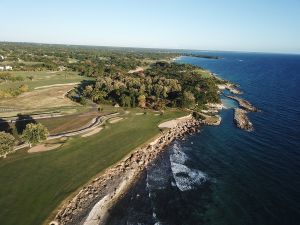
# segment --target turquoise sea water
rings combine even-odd
[[[209,69],[223,78],[239,84],[243,93],[243,97],[263,111],[259,113],[250,113],[249,116],[255,128],[254,132],[249,133],[236,128],[233,122],[233,109],[235,102],[224,100],[229,109],[221,111],[222,123],[217,127],[204,127],[200,133],[190,136],[184,141],[175,141],[145,173],[132,189],[116,206],[111,212],[110,224],[117,224],[196,225],[200,224],[215,225],[296,225],[300,224],[300,55],[257,54],[243,53],[205,52],[210,54],[223,57],[219,60],[184,57],[179,60],[180,63],[189,63]]]

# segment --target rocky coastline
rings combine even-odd
[[[226,97],[234,100],[237,101],[240,107],[248,111],[254,112],[258,112],[259,110],[255,107],[248,101],[236,96],[231,96],[227,95]]]
[[[237,127],[244,130],[249,131],[253,131],[253,126],[249,119],[248,119],[247,115],[247,111],[243,109],[237,108],[235,108],[234,111],[234,121]]]
[[[234,111],[234,121],[237,127],[244,130],[248,131],[252,131],[254,130],[253,125],[249,119],[247,115],[248,112],[259,112],[260,110],[255,107],[248,101],[236,96],[228,96],[227,94],[226,98],[227,97],[234,100],[238,102],[240,108],[235,108]]]
[[[242,92],[236,88],[236,85],[229,83],[225,83],[227,84],[222,84],[218,85],[218,88],[221,90],[225,90],[225,89],[229,91],[230,93],[235,94],[242,94]]]
[[[196,119],[190,115],[181,120],[179,120],[176,126],[170,129],[161,130],[161,134],[152,142],[143,147],[137,149],[118,163],[94,179],[77,193],[75,197],[62,205],[50,225],[76,225],[80,224],[87,225],[94,225],[105,224],[105,221],[113,204],[127,191],[137,178],[165,148],[168,145],[174,140],[180,138],[184,138],[184,136],[198,131],[202,122]]]

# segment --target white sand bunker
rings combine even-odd
[[[82,135],[81,137],[86,137],[91,136],[99,132],[104,128],[100,127],[95,129],[94,129],[91,131],[87,133]]]
[[[28,153],[32,153],[43,152],[53,150],[61,146],[63,144],[39,144],[41,145],[37,145],[33,147],[28,150]]]
[[[145,113],[137,113],[134,115],[143,115]]]
[[[123,118],[117,117],[115,118],[113,118],[109,120],[109,123],[114,124],[112,123],[116,123],[122,120],[123,120]]]
[[[162,128],[171,128],[169,129],[176,127],[178,123],[179,123],[186,120],[190,119],[192,116],[193,115],[189,115],[187,116],[181,117],[179,118],[164,122],[158,125],[160,126],[157,127]]]

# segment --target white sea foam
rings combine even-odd
[[[177,186],[179,190],[184,191],[192,190],[203,183],[207,181],[207,175],[201,171],[196,169],[192,169],[185,165],[189,158],[182,150],[181,146],[177,143],[175,143],[171,152],[170,157],[171,168],[172,172],[176,185]]]
[[[182,164],[187,163],[185,162],[189,159],[187,155],[182,151],[182,147],[177,143],[175,142],[171,151],[170,157],[170,161],[173,162],[179,163]]]
[[[179,190],[184,191],[186,191],[194,189],[198,186],[207,181],[207,177],[208,178],[206,174],[199,170],[193,169],[191,169],[184,165],[173,162],[171,162],[171,167],[176,184]]]

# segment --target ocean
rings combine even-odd
[[[242,97],[263,111],[256,113],[248,113],[249,117],[254,126],[254,132],[248,132],[238,129],[233,122],[233,108],[237,105],[233,101],[224,99],[224,103],[228,108],[221,111],[222,122],[220,126],[214,127],[204,126],[199,133],[190,136],[183,140],[177,140],[167,149],[141,177],[128,193],[124,197],[111,211],[111,216],[107,224],[114,225],[201,225],[300,225],[300,55],[220,52],[192,52],[196,54],[208,54],[220,56],[221,59],[207,59],[191,57],[182,57],[176,61],[180,63],[188,63],[202,67],[209,70],[223,78],[238,84],[243,92]]]

